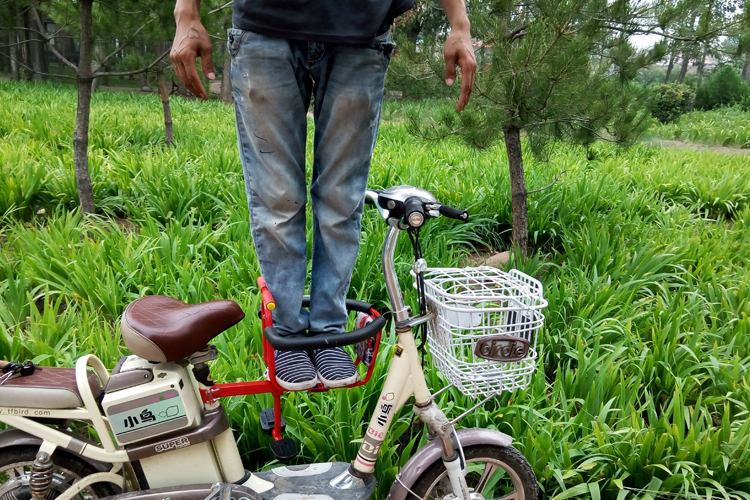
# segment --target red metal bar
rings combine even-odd
[[[278,441],[282,439],[281,430],[281,414],[280,395],[274,393],[274,428],[272,434],[274,440]]]
[[[267,287],[266,283],[263,277],[261,276],[257,279],[257,283],[261,293],[262,297],[262,301],[263,307],[269,311],[275,310],[276,304],[271,293]]]

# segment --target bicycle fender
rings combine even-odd
[[[388,495],[387,500],[405,500],[410,490],[417,480],[431,465],[442,459],[443,451],[440,439],[435,439],[419,450],[406,464],[401,470]],[[462,447],[477,445],[493,445],[503,447],[511,446],[512,437],[498,431],[478,428],[457,430],[457,434]],[[454,444],[457,448],[457,440],[453,439]]]
[[[0,431],[0,452],[5,449],[13,447],[24,446],[39,446],[43,443],[42,439],[17,429],[8,429]],[[90,465],[99,472],[108,472],[112,467],[112,465],[90,459],[70,449],[64,448],[60,448],[60,450],[76,457]],[[97,445],[97,444],[79,435],[69,432],[61,431],[80,441],[83,441],[89,444]]]

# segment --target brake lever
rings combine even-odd
[[[383,219],[387,221],[390,216],[390,210],[382,208],[378,203],[378,199],[379,191],[371,189],[367,189],[365,193],[365,202],[368,202],[376,207],[380,214]]]

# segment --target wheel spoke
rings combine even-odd
[[[24,467],[22,466],[13,467],[10,471],[13,478],[18,478],[24,475],[25,475]]]
[[[489,462],[485,463],[485,468],[475,488],[475,492],[482,494],[492,476],[498,468],[498,465]]]

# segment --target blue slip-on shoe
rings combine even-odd
[[[317,375],[321,382],[328,388],[335,388],[344,387],[353,384],[359,380],[359,374],[351,358],[342,347],[336,347],[332,348],[313,350],[313,362],[317,371]]]

